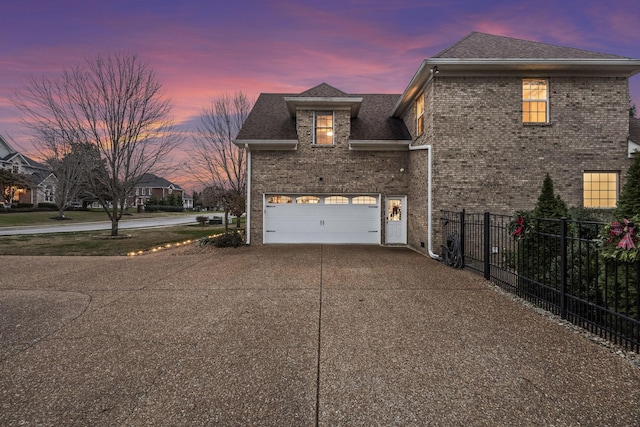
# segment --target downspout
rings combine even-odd
[[[433,252],[433,243],[432,232],[433,228],[432,211],[432,145],[420,145],[418,146],[409,146],[409,151],[418,150],[428,150],[428,169],[427,173],[428,187],[428,219],[428,252],[429,256],[440,261],[441,257],[439,255]]]
[[[250,245],[250,240],[251,232],[250,223],[251,201],[251,152],[248,144],[245,144],[245,148],[247,151],[247,190],[246,207],[247,205],[246,214],[246,226],[245,224],[246,245]]]

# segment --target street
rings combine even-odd
[[[107,230],[111,230],[111,222],[107,221],[78,223],[70,223],[62,220],[59,224],[31,226],[9,227],[0,227],[0,236],[32,234],[39,234],[92,231]],[[196,217],[203,214],[200,213],[191,215],[142,219],[122,220],[119,223],[119,230],[130,229],[160,227],[172,226],[185,224],[196,223]]]

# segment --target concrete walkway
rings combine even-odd
[[[492,289],[477,275],[448,268],[407,249],[360,246],[254,246],[237,249],[199,251],[193,248],[137,257],[0,257],[0,425],[260,425],[264,426],[461,425],[469,426],[580,425],[640,425],[640,369],[615,354]]]

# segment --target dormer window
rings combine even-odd
[[[313,145],[334,145],[334,132],[333,125],[334,121],[333,112],[329,111],[319,111],[314,113],[314,138]]]

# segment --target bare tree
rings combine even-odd
[[[37,140],[40,155],[56,177],[56,185],[53,194],[53,200],[58,208],[59,218],[64,218],[64,211],[70,207],[72,202],[77,199],[86,181],[86,166],[90,160],[96,160],[87,158],[87,154],[89,151],[88,144],[77,143],[69,141],[56,141],[56,136],[51,133],[48,129],[42,128],[40,131],[40,136]]]
[[[233,144],[251,109],[251,103],[243,92],[238,92],[233,95],[224,94],[214,99],[211,105],[202,111],[194,140],[195,152],[193,158],[200,181],[208,188],[216,189],[213,193],[221,196],[218,200],[225,210],[225,223],[229,211],[238,217],[237,227],[240,223],[239,218],[245,210],[246,190],[246,151]]]
[[[104,167],[87,164],[84,170],[89,187],[108,215],[112,223],[111,236],[118,236],[118,223],[126,209],[126,201],[142,175],[160,166],[181,139],[168,118],[170,111],[169,101],[161,97],[161,85],[149,65],[140,61],[137,56],[114,54],[106,57],[100,56],[64,72],[59,78],[29,78],[12,100],[26,114],[25,123],[36,136],[49,135],[50,146],[43,147],[44,151],[54,151],[66,155],[75,144],[88,144],[94,147]]]

